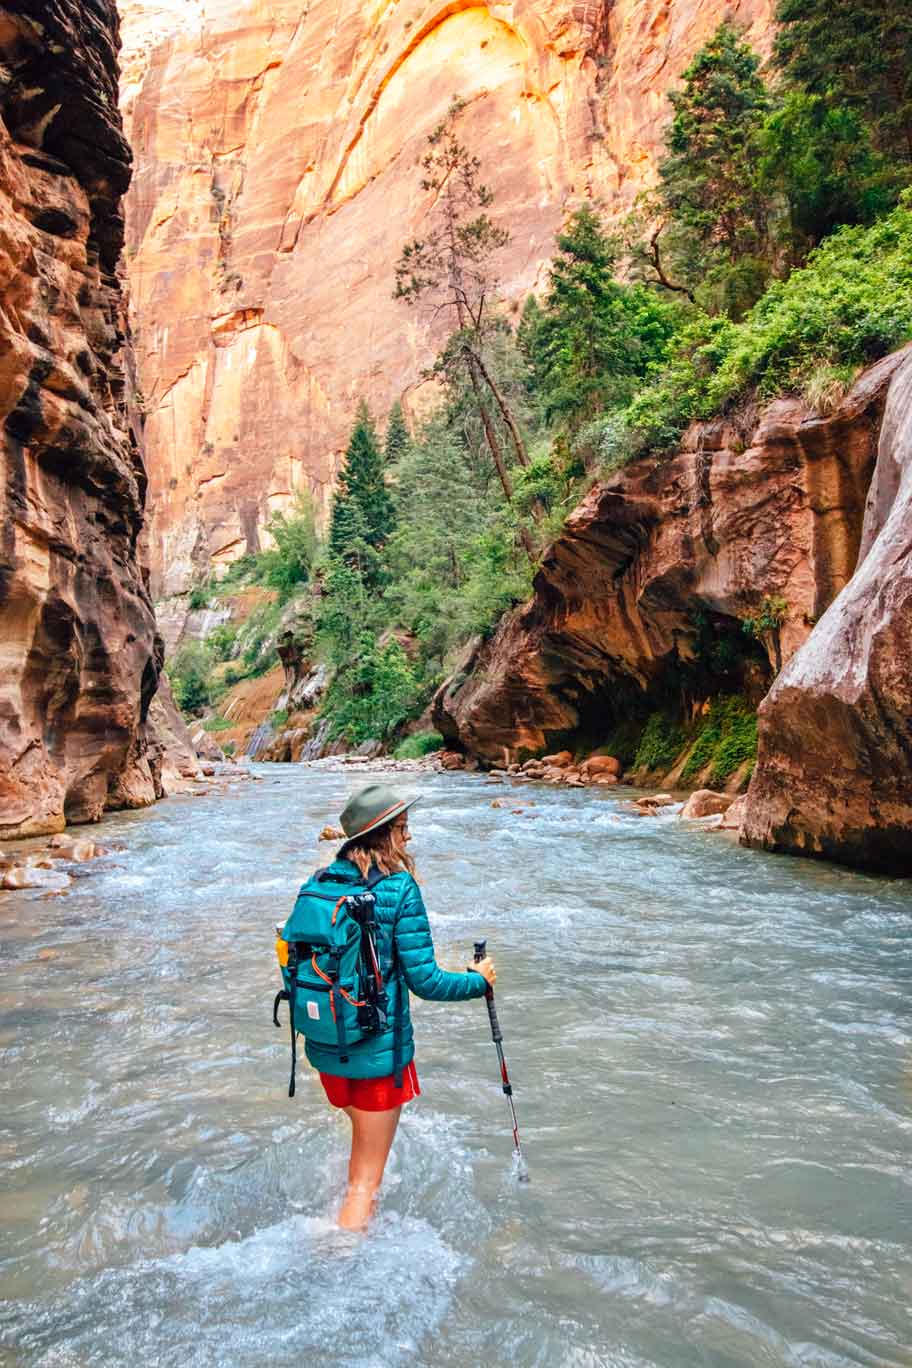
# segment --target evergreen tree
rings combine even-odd
[[[395,518],[392,498],[384,480],[383,460],[374,426],[366,404],[361,402],[339,477],[338,488],[333,501],[330,524],[329,543],[331,555],[350,561],[370,561],[369,551],[377,552],[383,547],[394,528]],[[376,572],[376,556],[373,565],[364,564],[364,572],[370,576]]]
[[[738,316],[762,294],[771,269],[767,197],[759,182],[762,129],[771,101],[759,73],[759,58],[729,24],[723,24],[683,74],[684,88],[670,95],[674,115],[667,138],[668,153],[660,166],[659,195],[667,226],[662,245],[674,275],[693,293],[700,292],[707,306]],[[658,266],[658,236],[653,241]]]
[[[630,400],[636,384],[665,353],[676,322],[676,307],[643,285],[624,285],[614,278],[618,248],[590,207],[578,209],[557,241],[558,250],[551,267],[548,291],[542,305],[526,305],[520,329],[520,340],[548,420],[559,419],[572,432],[600,412]]]
[[[785,268],[803,265],[810,251],[827,235],[842,224],[869,224],[894,206],[898,186],[895,171],[872,146],[869,132],[858,110],[799,89],[784,91],[778,107],[768,117],[762,135],[761,183],[771,198],[784,204],[786,213],[774,221],[773,230],[783,253]]]
[[[912,162],[912,5],[906,0],[806,0],[780,0],[775,14],[779,26],[773,58],[790,83],[824,99],[829,105],[842,104],[859,112],[870,128],[875,147],[886,156],[906,164],[907,170]]]
[[[493,262],[509,240],[509,233],[495,224],[487,212],[494,198],[481,179],[481,161],[457,137],[457,125],[466,103],[457,98],[428,140],[428,151],[423,159],[421,188],[431,195],[426,235],[405,244],[397,264],[394,297],[414,306],[426,300],[436,314],[448,315],[454,328],[448,344],[438,361],[437,372],[450,382],[457,368],[467,373],[487,448],[508,503],[513,497],[513,483],[494,413],[499,415],[507,431],[516,464],[528,467],[528,456],[518,422],[485,356],[486,342],[499,325],[494,309],[500,291]],[[526,529],[519,531],[531,559],[535,548]]]
[[[397,400],[391,409],[388,422],[384,450],[384,463],[387,469],[397,467],[410,446],[409,433],[404,418],[401,402]]]

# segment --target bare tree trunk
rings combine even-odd
[[[514,490],[498,440],[495,428],[481,393],[479,377],[474,356],[468,349],[466,353],[467,366],[474,395],[485,433],[485,438],[501,484],[504,495],[508,503],[512,502]],[[536,559],[533,541],[526,527],[519,525],[519,535],[530,562]]]
[[[521,467],[528,468],[530,463],[526,448],[514,417],[498,385],[486,366],[482,357],[479,353],[473,350],[472,354],[479,371],[489,388],[511,433],[517,461]]]

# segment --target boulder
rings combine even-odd
[[[623,770],[620,762],[615,756],[594,755],[585,760],[580,767],[582,774],[588,778],[594,778],[599,775],[612,775],[618,778]]]
[[[571,766],[573,762],[573,755],[569,750],[564,750],[552,755],[542,757],[541,763],[546,767],[552,767],[563,768]]]
[[[733,795],[716,792],[709,789],[702,789],[692,792],[679,816],[683,819],[696,820],[719,814],[725,813],[735,800]]]
[[[442,769],[449,771],[454,771],[466,768],[466,760],[464,755],[458,752],[444,750],[439,756],[439,762]]]
[[[616,786],[619,781],[617,775],[610,773],[602,773],[594,776],[590,782],[598,786]]]
[[[742,795],[734,800],[723,815],[718,829],[736,831],[740,833],[744,823],[748,802],[747,795]]]
[[[83,863],[93,859],[100,851],[94,842],[85,838],[71,838],[68,840],[64,839],[59,845],[55,843],[54,848],[58,852],[57,858],[74,863]]]
[[[9,869],[3,874],[1,887],[7,891],[38,888],[56,891],[67,887],[70,881],[66,874],[58,870],[51,870],[24,864]]]
[[[660,793],[654,795],[642,797],[634,800],[635,806],[643,812],[653,812],[659,809],[673,804],[675,801],[671,794]]]

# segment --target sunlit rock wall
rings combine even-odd
[[[610,213],[626,205],[651,178],[667,112],[666,89],[724,16],[739,21],[762,47],[768,42],[772,0],[626,0],[571,4],[564,0],[482,4],[461,0],[311,0],[121,0],[125,47],[121,103],[137,164],[127,215],[129,275],[150,476],[150,552],[156,593],[178,593],[200,572],[258,547],[270,511],[287,506],[298,489],[310,489],[324,507],[358,398],[364,396],[381,416],[398,395],[420,408],[419,378],[436,342],[427,322],[391,300],[394,264],[402,242],[421,231],[428,205],[417,168],[426,138],[457,92],[469,102],[461,130],[482,160],[496,199],[496,214],[513,235],[502,261],[507,295],[518,302],[542,277],[556,230],[569,208],[586,199],[601,200]]]
[[[136,558],[146,480],[130,421],[124,361],[123,300],[118,272],[123,236],[121,199],[130,178],[130,158],[117,107],[117,16],[112,0],[20,0],[0,5],[0,674],[0,837],[58,830],[67,821],[92,821],[107,807],[140,806],[156,796],[142,725],[158,676],[152,607]]]

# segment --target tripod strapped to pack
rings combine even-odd
[[[291,1072],[288,1095],[294,1097],[297,1053],[296,1038],[299,1033],[315,1045],[336,1051],[340,1063],[348,1063],[350,1047],[389,1028],[389,993],[379,963],[375,887],[385,876],[374,867],[363,885],[355,890],[327,870],[317,871],[300,890],[290,917],[280,931],[276,946],[284,984],[273,1003],[273,1023],[279,1028],[278,1007],[283,1000],[289,1003],[291,1042]],[[395,1085],[402,1086],[401,1011],[403,987],[396,983],[396,1002],[392,1024]]]

